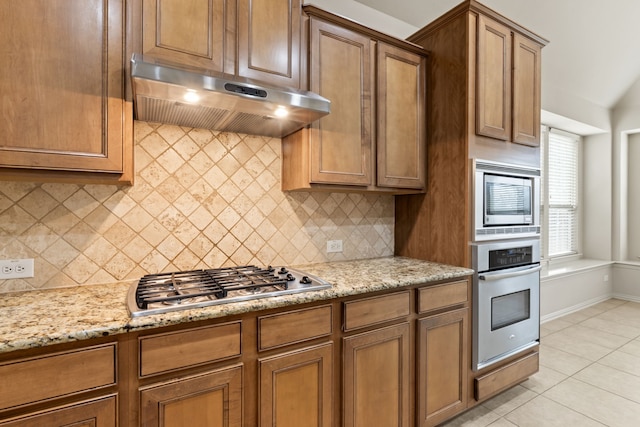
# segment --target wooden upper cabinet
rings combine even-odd
[[[130,107],[125,101],[124,45],[125,2],[121,0],[33,0],[11,1],[0,1],[0,153],[0,168],[11,168],[18,173],[27,169],[63,171],[98,172],[117,180],[132,163],[132,115]]]
[[[297,89],[300,87],[300,48],[301,26],[301,0],[264,0],[260,1],[238,0],[238,75],[244,77],[262,81],[269,84]]]
[[[310,90],[317,93],[331,101],[331,114],[313,123],[310,136],[311,158],[311,182],[366,186],[373,184],[372,167],[372,133],[373,113],[372,109],[373,83],[372,55],[374,50],[374,45],[370,38],[345,28],[312,17],[310,27]]]
[[[308,16],[309,45],[308,60],[309,89],[332,101],[330,114],[313,123],[309,129],[305,129],[283,138],[282,190],[370,191],[394,193],[416,193],[424,191],[426,176],[426,52],[418,46],[394,38],[312,6],[305,6],[304,10]]]
[[[202,69],[213,73],[244,77],[270,85],[298,89],[300,85],[301,0],[264,0],[260,1],[242,0],[237,1],[229,0],[142,0],[142,52],[171,63]]]
[[[537,43],[488,17],[479,14],[478,19],[477,50],[477,93],[476,130],[477,134],[507,141],[534,146],[539,145],[540,129],[540,116],[541,46]]]
[[[477,77],[477,134],[504,140],[509,140],[511,135],[511,70],[512,36],[509,28],[481,15],[478,20]]]
[[[426,81],[426,57],[380,42],[378,43],[377,64],[378,91],[377,96],[377,168],[377,186],[424,189],[426,174],[426,117],[425,113]]]
[[[235,2],[226,0],[143,0],[142,39],[142,52],[157,58],[180,64],[201,68],[215,72],[233,74],[234,70],[235,41],[234,32],[228,33],[227,28],[235,26]]]
[[[513,141],[519,143],[527,145],[538,146],[540,141],[541,87],[541,46],[518,34],[514,34],[513,67]]]

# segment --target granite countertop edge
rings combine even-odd
[[[361,260],[332,262],[291,266],[331,282],[332,288],[304,293],[260,299],[146,316],[131,317],[126,304],[127,291],[134,281],[118,283],[0,294],[0,349],[1,353],[120,334],[136,331],[211,319],[344,297],[432,282],[461,278],[473,274],[473,270],[403,257],[386,257]]]

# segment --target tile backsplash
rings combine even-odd
[[[180,270],[250,264],[262,265],[297,264],[393,255],[394,199],[389,195],[341,193],[282,192],[280,188],[281,143],[279,139],[180,127],[135,121],[135,185],[128,187],[89,185],[0,182],[0,259],[35,258],[35,278],[0,280],[0,293],[16,291],[114,282],[138,279],[143,274]],[[326,241],[343,239],[344,252],[326,254]]]

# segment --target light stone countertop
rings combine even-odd
[[[436,281],[459,278],[472,274],[473,270],[401,257],[387,257],[362,260],[290,266],[326,280],[333,285],[331,289],[240,302],[132,318],[126,306],[127,291],[133,282],[0,294],[0,353],[124,333],[133,331],[215,318],[342,297]]]

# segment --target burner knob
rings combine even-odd
[[[295,279],[295,277],[291,274],[287,274],[286,279],[288,281],[294,281]]]
[[[271,273],[275,271],[275,270],[270,264],[267,268],[267,271]]]
[[[312,280],[307,276],[303,276],[300,281],[301,284],[311,284],[312,282]]]
[[[285,267],[281,267],[279,271],[278,270],[278,274],[287,274],[288,272],[288,271]]]

